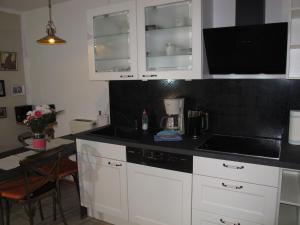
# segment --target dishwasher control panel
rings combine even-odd
[[[193,156],[191,155],[185,155],[173,153],[159,151],[147,149],[128,147],[126,148],[127,162],[144,165],[154,167],[166,169],[183,172],[190,173],[192,173],[193,167]]]

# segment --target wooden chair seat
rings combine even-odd
[[[59,170],[57,175],[59,180],[67,176],[72,175],[78,172],[78,169],[77,162],[75,162],[67,158],[63,158],[61,161]],[[44,172],[48,172],[51,168],[53,166],[49,165],[45,165],[40,167]]]
[[[18,179],[0,184],[0,197],[15,200],[24,200],[26,197],[27,191],[26,193],[25,185],[25,181],[23,177],[18,178]],[[30,186],[30,192],[34,192],[47,183],[48,181],[39,177],[31,177],[29,178]]]

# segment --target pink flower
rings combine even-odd
[[[40,111],[35,111],[34,116],[37,118],[41,118],[42,114],[42,112]]]

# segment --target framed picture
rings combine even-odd
[[[4,80],[0,80],[0,97],[2,97],[6,96],[5,89],[5,87]]]
[[[7,112],[6,107],[0,107],[0,118],[7,118]]]
[[[25,86],[23,85],[12,85],[12,90],[11,88],[12,92],[12,96],[21,96],[25,95]]]
[[[16,71],[17,69],[17,53],[15,52],[2,52],[4,51],[0,52],[0,70],[3,71]]]

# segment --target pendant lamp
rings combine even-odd
[[[44,37],[38,40],[37,39],[37,43],[44,45],[51,45],[62,44],[66,43],[66,41],[60,38],[55,35],[56,33],[56,28],[52,20],[51,1],[52,0],[48,0],[49,14],[49,20],[47,25],[46,26],[46,30],[47,36]]]

